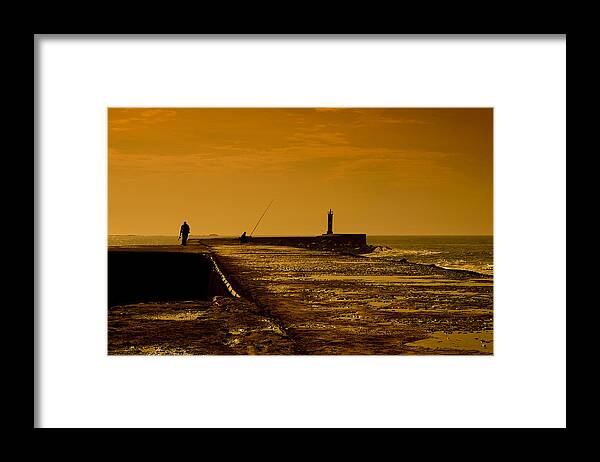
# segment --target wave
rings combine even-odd
[[[400,257],[411,256],[427,256],[440,254],[444,253],[440,251],[424,250],[415,250],[395,249],[383,246],[376,246],[373,251],[366,256],[377,257],[392,257],[396,256]]]
[[[428,265],[433,265],[445,269],[452,270],[467,271],[485,275],[493,275],[493,265],[487,261],[474,258],[461,258],[461,255],[452,255],[447,252],[435,250],[423,249],[404,249],[392,248],[383,245],[376,246],[370,254],[363,255],[368,258],[400,262],[407,262]]]

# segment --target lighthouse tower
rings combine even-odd
[[[333,234],[333,213],[331,209],[330,210],[328,213],[328,226],[326,235],[327,234]]]

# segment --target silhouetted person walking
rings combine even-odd
[[[188,224],[184,221],[180,229],[180,233],[179,237],[182,241],[182,245],[184,246],[186,245],[188,236],[190,232],[190,228]]]

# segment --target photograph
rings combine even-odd
[[[325,34],[175,34],[69,35],[37,34],[34,39],[34,413],[34,428],[161,429],[548,429],[566,429],[566,34]]]
[[[107,107],[107,256],[108,262],[107,355],[494,355],[494,108],[483,107]]]

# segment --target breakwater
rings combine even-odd
[[[359,258],[352,252],[330,250],[360,248],[363,239],[354,236],[336,241],[329,236],[317,237],[260,237],[246,245],[233,238],[207,239],[208,244],[191,243],[187,246],[137,246],[108,248],[109,269],[108,354],[493,354],[493,276],[393,259]],[[326,246],[326,250],[304,250],[314,244]]]
[[[312,250],[331,251],[343,253],[360,254],[368,253],[372,251],[373,247],[367,244],[366,234],[326,234],[317,236],[266,236],[250,237],[248,243],[240,245],[264,245],[281,246],[303,248]],[[190,244],[198,243],[208,245],[230,244],[239,243],[239,239],[229,238],[221,238],[201,239],[190,239]]]

